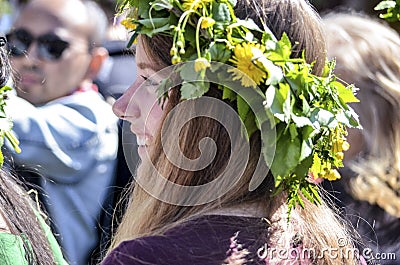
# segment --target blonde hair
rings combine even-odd
[[[274,186],[273,176],[269,172],[259,187],[253,191],[249,191],[249,184],[255,170],[260,156],[261,141],[260,132],[254,133],[250,139],[250,152],[244,172],[237,178],[234,173],[244,171],[233,163],[229,170],[231,177],[219,185],[212,186],[203,194],[211,194],[230,187],[224,195],[208,203],[185,206],[173,205],[157,199],[166,195],[172,200],[201,202],[198,193],[182,193],[178,190],[167,190],[162,176],[172,182],[184,186],[199,186],[219,178],[223,174],[232,155],[231,148],[237,142],[230,138],[223,125],[211,118],[201,117],[189,120],[181,130],[177,131],[176,124],[183,120],[191,113],[196,113],[196,106],[188,104],[173,114],[171,120],[166,121],[166,117],[180,102],[179,89],[173,88],[169,96],[162,125],[162,130],[170,136],[179,135],[179,146],[161,145],[161,129],[157,133],[155,142],[150,155],[150,159],[145,159],[139,167],[137,173],[137,182],[151,184],[153,188],[150,195],[141,185],[132,186],[132,196],[125,214],[111,245],[111,250],[123,241],[149,235],[159,235],[171,228],[195,216],[237,207],[241,205],[257,205],[261,211],[243,211],[249,215],[265,217],[272,224],[268,230],[270,245],[289,249],[291,239],[297,231],[305,237],[305,247],[313,248],[318,256],[323,255],[323,249],[332,248],[341,249],[339,238],[347,238],[349,243],[344,249],[353,247],[351,237],[332,211],[324,204],[317,206],[305,201],[305,209],[296,208],[292,213],[291,223],[287,223],[287,207],[284,193],[271,197]],[[265,23],[278,38],[286,31],[294,46],[295,56],[301,56],[301,51],[305,50],[307,60],[315,63],[317,72],[321,72],[325,61],[325,44],[318,16],[304,1],[282,0],[271,1],[238,1],[235,11],[238,17],[251,17],[258,24]],[[201,155],[201,141],[207,137],[213,139],[216,146],[216,154],[212,163],[203,169],[196,171],[185,170],[173,165],[163,150],[180,150],[187,158],[194,159]],[[170,64],[169,48],[170,38],[158,35],[151,38],[142,35],[139,40],[150,58],[165,65]],[[357,264],[355,257],[341,257],[335,259],[324,256],[323,260],[315,257],[315,264]],[[221,91],[212,85],[206,96],[221,99]],[[207,108],[212,114],[216,107],[210,103]],[[225,102],[235,108],[234,103]],[[239,152],[243,149],[239,146]]]
[[[400,104],[400,39],[398,33],[382,22],[359,14],[342,13],[337,14],[333,13],[324,18],[328,46],[329,56],[336,59],[337,63],[336,72],[345,82],[353,83],[360,89],[357,96],[361,102],[353,106],[360,117],[360,122],[363,127],[361,132],[363,139],[362,151],[357,159],[349,162],[349,167],[358,175],[351,180],[351,192],[354,197],[378,205],[394,216],[400,217],[400,197],[396,194],[400,189],[400,114],[399,110]]]

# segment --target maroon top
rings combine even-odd
[[[257,251],[267,243],[267,223],[260,218],[216,215],[207,215],[195,219],[171,229],[161,236],[150,236],[123,242],[107,256],[102,265],[132,264],[183,265],[220,265],[241,257],[245,257],[247,265],[254,264],[267,264],[258,257]]]
[[[309,265],[314,263],[308,257],[300,254],[307,250],[302,244],[302,237],[299,233],[293,236],[289,251],[284,253],[275,252],[269,247],[267,251],[267,223],[262,218],[215,215],[206,215],[187,222],[169,230],[163,236],[149,236],[123,242],[107,256],[101,265],[148,265],[152,264],[161,265],[235,265],[243,264],[250,265],[269,265],[276,264],[285,265]],[[365,261],[361,255],[359,265],[366,265]],[[270,252],[270,256],[264,255]]]

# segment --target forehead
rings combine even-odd
[[[139,40],[136,47],[136,61],[138,69],[145,72],[149,74],[152,74],[161,70],[165,67],[164,65],[158,62],[157,62],[146,53],[148,52],[145,48],[142,41]]]
[[[87,26],[85,24],[81,15],[81,17],[75,20],[76,16],[66,9],[67,10],[58,10],[46,9],[39,6],[35,7],[36,6],[30,7],[29,6],[23,10],[16,20],[14,24],[14,28],[25,28],[33,34],[37,36],[46,33],[53,32],[57,34],[61,37],[66,37],[80,35],[86,35]]]

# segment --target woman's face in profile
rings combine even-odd
[[[120,98],[114,103],[113,108],[114,113],[120,118],[126,121],[130,122],[130,130],[137,136],[138,150],[139,155],[142,159],[148,147],[152,144],[154,136],[159,128],[163,114],[163,111],[161,107],[158,103],[157,89],[161,80],[157,80],[154,75],[157,71],[162,69],[162,67],[149,58],[144,49],[141,41],[138,41],[136,49],[137,75],[136,80]]]

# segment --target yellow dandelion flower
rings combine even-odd
[[[257,84],[255,84],[257,83],[246,74],[242,71],[236,68],[232,69],[230,69],[227,71],[233,73],[233,80],[240,80],[242,85],[245,87],[253,87],[255,88]]]
[[[241,80],[242,85],[248,87],[255,87],[257,83],[259,85],[267,76],[266,72],[265,72],[257,66],[257,58],[254,56],[264,53],[265,48],[258,44],[248,43],[244,43],[236,46],[234,50],[234,56],[230,61],[237,65],[237,68],[228,70],[228,72],[233,72],[233,80]]]
[[[208,60],[204,58],[199,58],[195,60],[194,68],[196,72],[199,72],[206,69],[211,66]]]
[[[204,29],[211,27],[216,23],[215,20],[210,17],[206,17],[202,19],[201,24],[201,28]]]
[[[184,0],[184,2],[182,6],[184,10],[184,11],[191,10],[195,11],[200,8],[205,6],[213,0]]]
[[[134,22],[133,24],[133,20],[129,18],[127,18],[123,20],[119,23],[122,25],[128,30],[135,30],[137,26]]]

